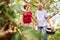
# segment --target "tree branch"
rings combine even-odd
[[[43,0],[39,0],[39,1],[41,4]]]
[[[52,16],[50,14],[49,19],[53,17],[60,12],[60,10],[58,10],[55,12],[54,13]]]
[[[25,0],[23,0],[24,2],[32,5],[36,7],[37,6],[33,4],[29,2],[28,2]]]

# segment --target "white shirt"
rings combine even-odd
[[[47,25],[46,18],[47,16],[48,18],[47,13],[44,9],[42,10],[38,10],[35,12],[35,16],[37,20],[38,26],[46,26]]]

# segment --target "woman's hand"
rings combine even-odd
[[[36,22],[32,23],[36,26],[39,24]]]

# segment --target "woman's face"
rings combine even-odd
[[[28,11],[30,8],[30,6],[28,4],[26,8]]]

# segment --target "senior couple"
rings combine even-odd
[[[37,9],[35,13],[35,19],[32,15],[32,12],[28,9],[31,7],[27,4],[26,4],[22,7],[24,7],[23,16],[22,14],[23,19],[22,17],[23,20],[22,20],[24,24],[30,24],[32,20],[33,19],[36,23],[37,27],[38,25],[38,29],[41,33],[43,31],[44,36],[44,40],[47,40],[47,32],[46,34],[47,22],[50,26],[51,25],[47,14],[46,10],[43,9],[43,5],[44,4],[41,3],[37,4]],[[39,39],[40,40],[41,40],[40,36]]]

